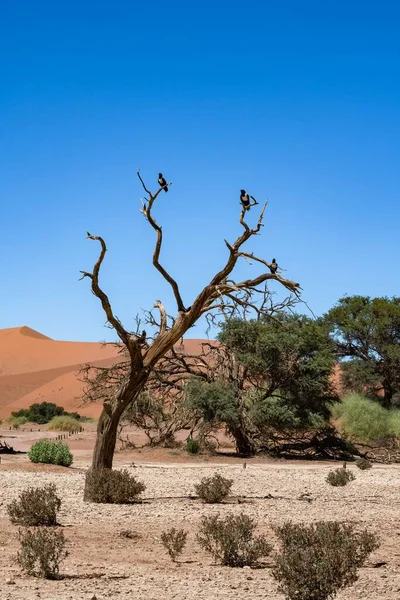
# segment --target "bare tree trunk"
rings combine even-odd
[[[109,414],[103,409],[99,421],[97,429],[97,437],[92,459],[91,470],[97,470],[105,468],[112,468],[114,454],[117,436],[117,430],[120,419],[120,415],[116,412]]]
[[[98,423],[96,441],[92,459],[91,470],[111,469],[113,464],[113,460],[117,438],[118,426],[123,413],[129,404],[134,402],[143,389],[148,377],[145,370],[136,375],[135,379],[122,388],[116,399],[112,403],[104,403],[102,412]],[[90,489],[85,483],[84,498],[85,501],[91,501]]]

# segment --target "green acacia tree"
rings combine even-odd
[[[187,403],[198,416],[202,416],[204,422],[216,426],[223,424],[235,440],[238,452],[242,454],[253,454],[257,449],[266,447],[275,435],[282,436],[326,427],[330,414],[329,407],[337,398],[331,382],[331,375],[335,360],[334,347],[324,323],[320,320],[312,320],[305,316],[275,312],[274,318],[263,318],[256,320],[230,319],[223,323],[218,337],[221,344],[210,348],[215,357],[208,360],[212,366],[207,377],[197,377],[188,384],[186,391]]]
[[[400,297],[392,297],[373,298],[355,295],[355,296],[341,298],[336,306],[331,309],[325,316],[325,320],[328,325],[338,353],[342,360],[342,381],[345,388],[361,393],[365,393],[378,400],[387,408],[400,404]]]

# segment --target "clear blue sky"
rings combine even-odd
[[[316,314],[325,312],[344,294],[399,295],[400,221],[400,6],[398,2],[307,1],[191,2],[15,2],[3,2],[0,12],[0,269],[1,273],[0,328],[28,325],[58,340],[115,340],[115,334],[104,328],[104,316],[97,300],[90,292],[88,280],[78,281],[80,269],[91,269],[98,250],[94,242],[85,239],[86,231],[105,237],[109,248],[101,279],[119,317],[131,329],[135,314],[159,298],[172,310],[171,292],[151,264],[154,234],[139,211],[142,192],[135,175],[137,167],[154,190],[159,169],[174,183],[168,194],[163,194],[153,212],[166,237],[161,260],[180,282],[187,305],[227,257],[223,239],[233,240],[240,231],[238,195],[242,186],[260,200],[270,198],[263,233],[247,247],[270,260],[274,255],[290,277],[302,283],[303,295]],[[189,331],[190,338],[204,336],[203,324]],[[244,263],[238,275],[246,276],[250,268]]]

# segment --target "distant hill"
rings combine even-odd
[[[53,402],[63,407],[67,411],[77,411],[81,414],[90,417],[98,417],[101,411],[101,405],[90,405],[80,408],[83,384],[76,379],[80,366],[87,363],[103,366],[111,365],[118,355],[115,346],[101,343],[56,341],[26,326],[0,330],[0,419],[9,416],[11,412],[27,407],[36,402]],[[202,340],[185,340],[185,350],[190,353],[197,351]]]

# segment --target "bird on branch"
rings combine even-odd
[[[162,174],[163,173],[159,173],[158,178],[158,182],[160,186],[161,187],[162,187],[165,192],[168,192],[168,188],[167,183],[165,179]]]
[[[245,210],[250,210],[250,198],[248,193],[246,193],[246,191],[242,189],[240,195],[240,201],[242,205]]]
[[[271,265],[269,267],[272,274],[275,274],[278,268],[278,265],[275,258],[273,258],[272,261]]]

